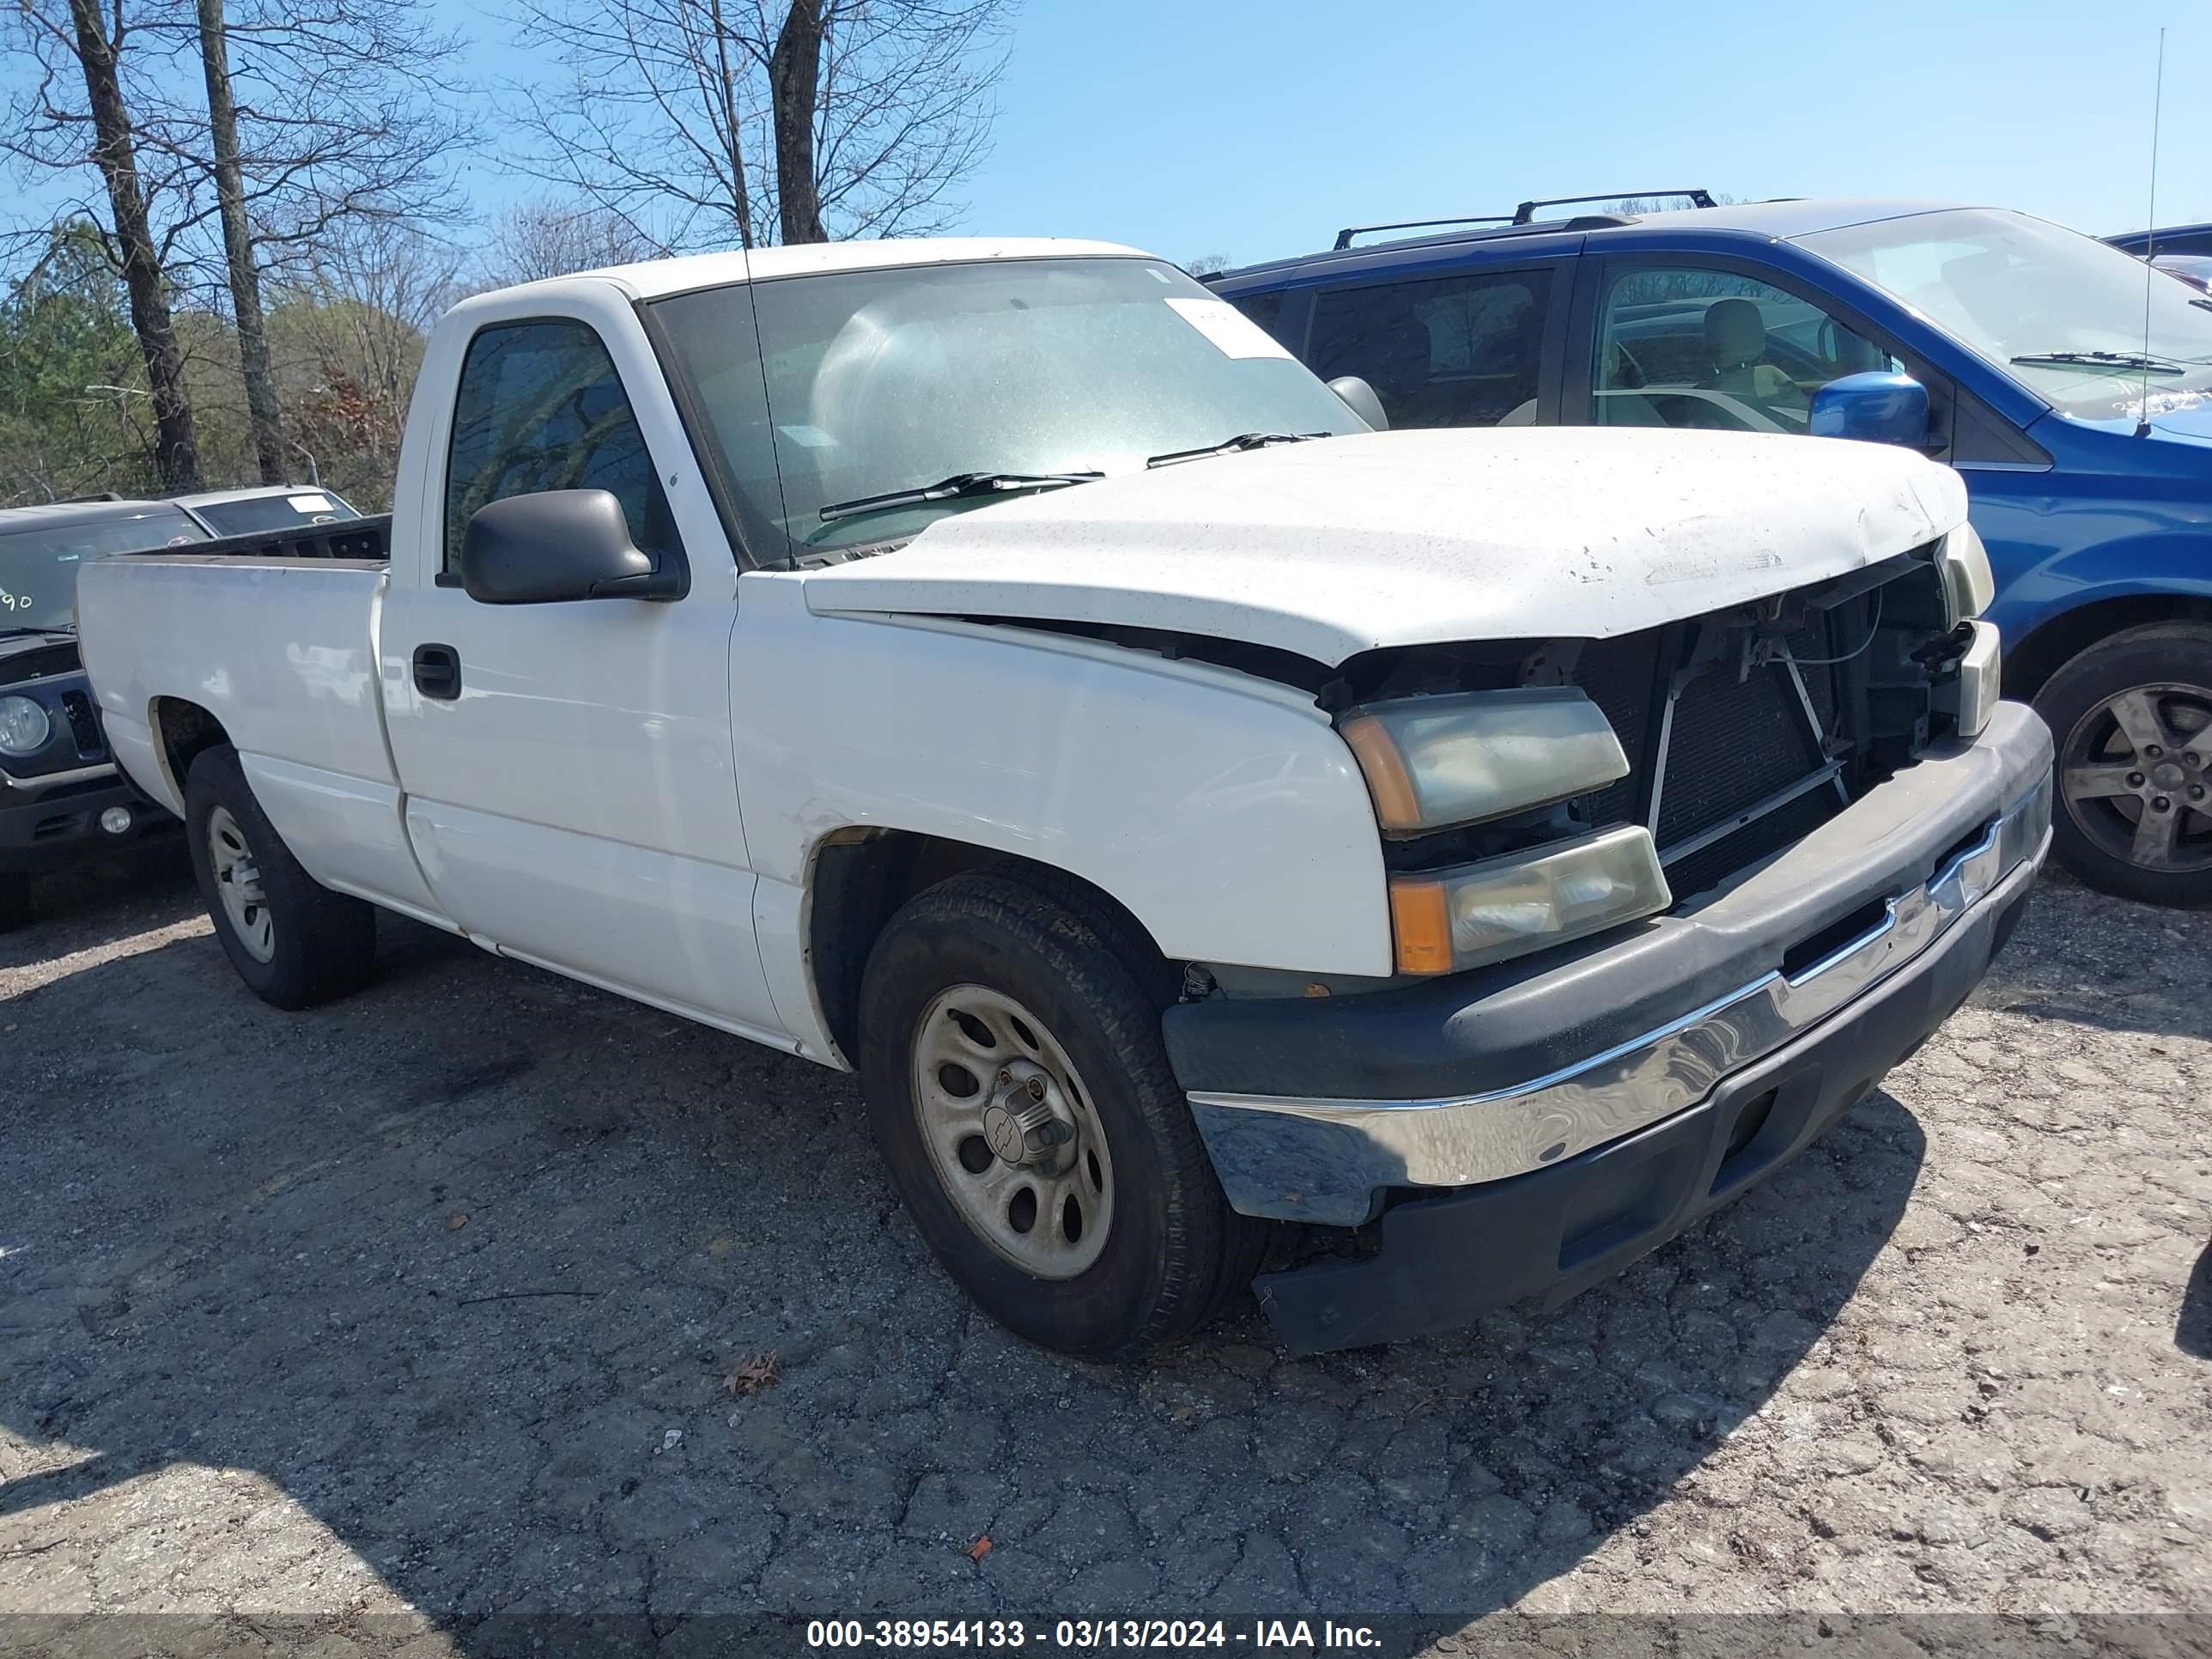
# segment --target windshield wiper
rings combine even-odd
[[[1291,433],[1255,431],[1241,434],[1216,444],[1154,455],[1147,459],[1147,467],[1158,467],[1189,460],[1257,449],[1277,444],[1294,443],[1334,435],[1325,432]]]
[[[0,638],[9,638],[35,635],[51,635],[65,637],[73,636],[76,630],[69,625],[32,625],[0,626]]]
[[[1056,487],[1098,480],[1105,475],[1095,470],[1037,474],[974,471],[953,474],[935,483],[824,505],[818,510],[820,521],[829,523],[875,511],[935,501]]]
[[[2074,368],[2097,370],[2106,369],[2165,374],[2181,374],[2188,372],[2185,365],[2178,361],[2148,355],[2100,351],[2086,352],[2068,350],[2014,356],[2008,360],[2015,366]]]

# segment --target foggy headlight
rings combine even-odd
[[[1434,874],[1393,877],[1390,896],[1398,971],[1410,975],[1433,975],[1474,967],[1577,938],[1669,908],[1673,901],[1650,832],[1643,826],[1625,826],[1550,849],[1510,855]]]
[[[1343,718],[1340,729],[1360,764],[1383,833],[1401,837],[1498,817],[1593,792],[1627,775],[1630,765],[1603,712],[1583,693],[1571,688],[1532,688],[1418,697],[1358,709]]]
[[[23,696],[0,696],[0,753],[17,757],[28,757],[45,746],[52,733],[52,721],[43,704]]]
[[[1937,556],[1951,627],[1981,615],[1994,598],[1994,577],[1984,543],[1971,524],[1960,524],[1947,535]]]

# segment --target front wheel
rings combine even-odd
[[[374,911],[367,902],[321,886],[299,864],[261,809],[232,748],[204,750],[192,763],[186,784],[186,832],[196,879],[222,947],[240,978],[264,1000],[287,1011],[306,1008],[347,994],[364,984],[374,963]]]
[[[2212,903],[2212,626],[2164,623],[2128,630],[2087,648],[2059,668],[2039,691],[2033,705],[2051,729],[2057,755],[2054,850],[2069,868],[2089,884],[2106,892],[2155,904],[2191,906]]]
[[[925,1241],[960,1286],[991,1316],[1030,1341],[1082,1358],[1122,1358],[1188,1331],[1250,1279],[1266,1227],[1230,1210],[1167,1061],[1159,1031],[1160,1005],[1145,988],[1159,964],[1115,917],[1018,877],[967,875],[924,891],[899,911],[873,949],[865,974],[860,1067],[872,1126],[896,1187]]]

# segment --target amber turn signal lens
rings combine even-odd
[[[1381,720],[1370,715],[1355,717],[1344,722],[1340,733],[1352,749],[1368,784],[1380,827],[1387,831],[1411,832],[1421,827],[1423,815],[1415,787],[1401,752]]]
[[[1389,890],[1398,972],[1407,975],[1435,975],[1449,972],[1454,965],[1451,932],[1445,886],[1436,880],[1400,878],[1391,881]]]

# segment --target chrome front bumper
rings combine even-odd
[[[1919,957],[2025,863],[2039,864],[2048,849],[2051,802],[2047,738],[2035,780],[1984,823],[1978,838],[1945,858],[1926,881],[1887,900],[1878,922],[1794,972],[1772,968],[1668,1022],[1528,1081],[1478,1092],[1407,1099],[1308,1097],[1193,1089],[1188,1097],[1233,1206],[1246,1213],[1350,1225],[1368,1219],[1388,1189],[1409,1187],[1450,1188],[1495,1182],[1557,1164],[1665,1119],[1702,1101],[1724,1079],[1828,1020]]]

